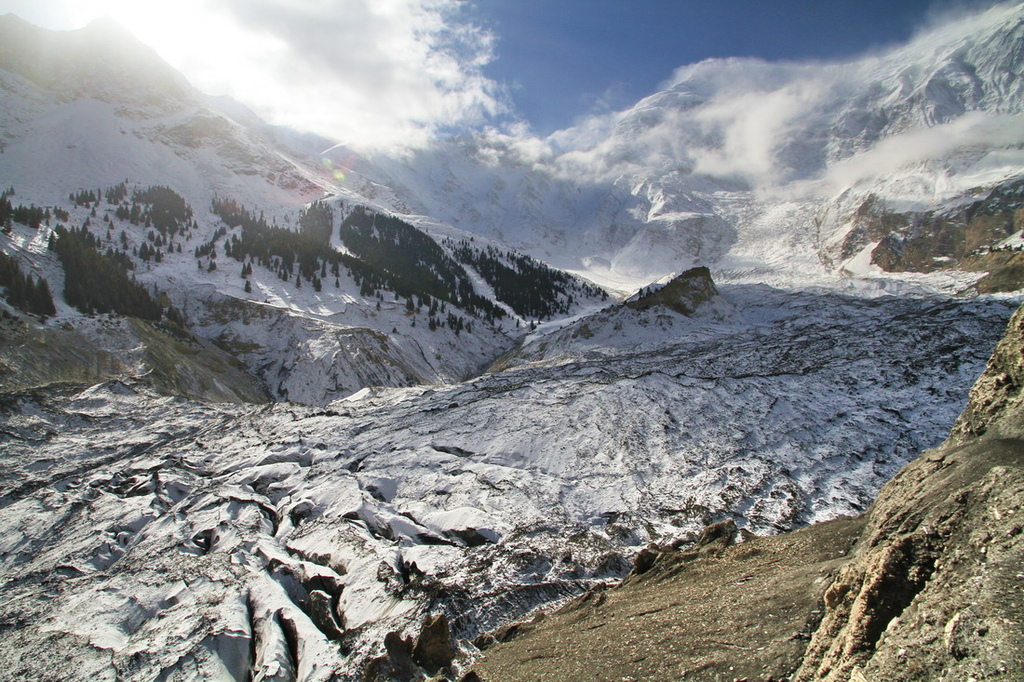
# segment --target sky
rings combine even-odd
[[[665,86],[678,67],[714,57],[757,57],[771,61],[844,61],[909,40],[917,30],[951,11],[991,6],[993,0],[735,0],[647,0],[639,4],[617,0],[175,0],[0,0],[0,13],[12,12],[33,23],[56,30],[74,30],[103,15],[114,18],[207,93],[232,95],[272,122],[318,132],[342,143],[365,146],[422,143],[438,135],[468,128],[511,126],[543,137],[595,115],[621,110]]]
[[[489,77],[510,85],[517,108],[540,134],[564,127],[575,117],[603,109],[621,109],[656,91],[677,67],[716,57],[757,57],[767,60],[842,60],[906,40],[940,8],[949,6],[929,0],[748,0],[649,0],[635,4],[621,0],[567,0],[513,3],[508,0],[479,0],[478,4],[486,26],[491,26],[499,38],[495,59],[484,71]]]

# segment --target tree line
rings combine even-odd
[[[106,254],[99,252],[100,240],[87,229],[58,226],[51,235],[48,244],[49,248],[57,254],[65,270],[64,296],[67,303],[85,314],[113,313],[157,322],[166,317],[182,326],[181,316],[172,308],[165,308],[155,301],[148,291],[128,274],[130,258],[109,248]]]
[[[0,252],[0,286],[6,289],[5,300],[14,307],[24,311],[45,318],[55,314],[55,308],[48,282],[42,277],[37,278],[23,272],[17,260],[8,254]]]
[[[41,227],[43,223],[51,218],[51,210],[33,206],[13,205],[9,197],[14,195],[14,190],[12,186],[0,193],[0,229],[6,234],[10,234],[14,221],[37,230]]]
[[[179,234],[185,235],[192,228],[197,227],[192,208],[187,203],[183,197],[168,187],[154,186],[134,191],[130,203],[126,202],[127,188],[122,184],[109,189],[107,193],[108,203],[116,205],[115,216],[134,225],[142,225],[148,228],[154,228],[163,238],[172,239]]]
[[[404,297],[424,293],[434,298],[449,302],[476,316],[480,316],[491,322],[506,316],[506,311],[489,299],[477,293],[464,267],[448,255],[437,242],[418,229],[396,217],[378,213],[363,207],[357,207],[342,221],[339,231],[339,238],[353,254],[400,280],[405,287],[392,289]]]
[[[315,202],[303,209],[298,218],[298,232],[268,223],[262,212],[258,215],[232,199],[215,198],[211,208],[230,227],[242,227],[240,234],[234,234],[224,245],[225,255],[243,264],[242,277],[249,277],[253,263],[268,268],[285,281],[294,281],[299,288],[304,280],[319,292],[329,272],[338,286],[343,269],[359,288],[362,296],[383,301],[387,291],[397,299],[404,298],[410,314],[429,307],[431,317],[445,310],[444,301],[457,304],[472,311],[482,309],[495,316],[505,314],[491,302],[475,294],[463,269],[446,256],[436,243],[409,225],[397,226],[388,217],[378,216],[381,225],[390,224],[385,236],[367,235],[362,220],[375,221],[360,207],[341,224],[341,239],[354,256],[333,249],[330,242],[334,227],[334,208],[323,202]],[[444,258],[462,274],[460,282],[458,277],[442,278],[423,264],[433,258]],[[215,244],[207,244],[196,256],[216,257]],[[445,320],[438,317],[430,328],[445,327]],[[424,251],[427,256],[419,257],[407,251]],[[466,324],[459,325],[452,328],[466,329]]]
[[[552,268],[540,261],[510,250],[503,252],[490,245],[481,250],[472,245],[469,240],[454,241],[450,239],[446,241],[455,258],[476,270],[494,290],[496,297],[510,307],[519,315],[528,319],[550,318],[557,314],[568,314],[577,297],[582,296],[607,300],[607,293],[595,286],[582,281],[563,271]]]

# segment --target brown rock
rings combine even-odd
[[[449,668],[453,661],[455,653],[451,640],[450,628],[446,615],[442,613],[426,617],[418,638],[412,651],[413,660],[433,675],[440,670]]]
[[[340,641],[344,635],[344,627],[335,616],[332,597],[324,591],[316,590],[309,593],[308,602],[308,611],[311,619],[318,628],[330,639]]]

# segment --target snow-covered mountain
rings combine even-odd
[[[977,200],[1022,176],[1024,91],[1020,74],[1024,40],[1024,5],[1013,3],[922,33],[908,45],[845,64],[774,64],[751,59],[714,59],[679,69],[671,86],[619,114],[587,122],[543,140],[491,133],[453,140],[402,161],[378,159],[378,169],[362,168],[396,190],[400,204],[540,255],[557,264],[616,281],[644,282],[700,263],[735,281],[828,280],[842,274],[878,275],[893,268],[871,254],[881,239],[863,234],[857,219],[864,204],[872,201],[912,223],[921,212],[950,210]],[[1021,230],[1010,215],[965,248],[998,244]],[[939,248],[928,256],[958,262],[963,254]],[[907,229],[895,232],[900,241],[910,236]]]
[[[133,258],[131,277],[174,305],[193,333],[232,353],[276,397],[320,405],[368,386],[397,386],[456,381],[477,372],[515,344],[517,328],[555,314],[567,314],[600,305],[606,296],[596,287],[494,243],[479,240],[426,217],[409,216],[391,226],[386,236],[373,184],[362,183],[359,194],[339,184],[337,173],[308,151],[327,142],[270,127],[239,105],[203,96],[131,36],[104,22],[71,33],[47,33],[9,14],[0,20],[4,48],[0,55],[0,145],[0,178],[10,207],[48,207],[46,222],[38,227],[10,219],[4,247],[59,293],[64,287],[64,272],[46,248],[55,229],[92,226],[100,253],[112,249]],[[154,187],[182,212],[172,227],[152,225]],[[60,301],[50,327],[68,323],[95,337],[79,312]],[[302,221],[307,204],[320,199],[321,225],[314,244],[300,234],[314,229]],[[340,231],[352,221],[354,208],[369,216],[364,238],[350,228],[346,244]],[[530,282],[528,293],[513,291],[516,276]],[[297,266],[303,255],[318,262]]]
[[[714,59],[678,69],[671,86],[623,112],[588,121],[545,139],[493,131],[461,136],[391,156],[330,147],[331,142],[272,128],[236,102],[202,97],[141,46],[111,48],[133,42],[102,25],[66,49],[78,70],[30,67],[29,55],[47,51],[25,47],[56,39],[9,16],[8,70],[3,176],[19,179],[28,199],[42,204],[77,187],[103,186],[127,179],[173,187],[199,207],[219,192],[274,215],[328,194],[408,216],[423,216],[528,253],[628,293],[661,276],[697,265],[713,267],[718,280],[827,283],[852,274],[883,279],[886,271],[945,271],[982,248],[1019,243],[1020,226],[1012,218],[1019,197],[978,223],[970,205],[1012,188],[1022,175],[1023,86],[1019,75],[1024,39],[1024,4],[1010,3],[921,33],[907,45],[844,64],[773,64],[750,59]],[[932,285],[962,290],[979,277],[938,276]],[[912,243],[920,232],[950,234],[926,249]],[[129,56],[134,68],[110,77],[103,68]],[[92,43],[106,46],[94,60],[77,58]],[[56,177],[33,159],[43,158],[63,167]],[[969,266],[973,272],[1000,265],[985,261]]]
[[[58,35],[0,16],[0,276],[8,277],[0,322],[0,655],[12,679],[419,679],[445,666],[423,651],[453,638],[455,670],[477,653],[474,638],[627,572],[632,558],[647,543],[688,543],[707,523],[730,517],[746,532],[769,533],[862,510],[899,466],[945,437],[1020,295],[974,293],[1019,290],[1022,151],[1020,60],[1024,6],[1018,3],[931,31],[899,49],[844,65],[784,65],[719,59],[680,69],[670,87],[619,114],[541,139],[491,131],[388,157],[361,155],[312,136],[270,127],[238,103],[203,96],[130,36],[109,24]],[[54,311],[33,309],[46,280]],[[621,302],[567,269],[621,292]]]
[[[10,14],[0,17],[2,94],[2,173],[8,185],[14,184],[26,200],[43,205],[78,189],[111,186],[128,178],[142,183],[172,186],[199,206],[206,206],[216,193],[229,194],[251,205],[258,196],[268,204],[291,208],[323,195],[317,173],[212,108],[206,98],[155,54],[115,24],[99,21],[80,31],[52,32],[36,28]]]

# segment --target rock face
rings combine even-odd
[[[1020,309],[1009,321],[1007,333],[995,349],[985,372],[972,389],[970,402],[953,429],[950,442],[962,444],[969,442],[971,438],[986,435],[1007,438],[1021,438],[1024,433],[1024,422],[1019,418],[1024,409],[1024,397],[1021,392],[1024,387],[1024,312]]]
[[[873,506],[855,560],[843,568],[825,596],[827,615],[811,643],[796,680],[847,680],[857,669],[868,679],[980,679],[1002,676],[1017,680],[1024,674],[1024,626],[1020,623],[1024,608],[1020,593],[1021,567],[1024,563],[1024,442],[1021,438],[1024,413],[1021,402],[1024,307],[1014,315],[984,374],[972,389],[970,402],[945,445],[926,453],[903,469],[883,490]]]
[[[79,384],[98,383],[110,380],[135,380],[163,394],[211,402],[264,403],[271,398],[258,381],[246,373],[237,360],[211,343],[187,333],[132,318],[83,319],[77,329],[70,324],[59,326],[43,326],[34,321],[0,318],[0,392],[8,393],[62,383]]]
[[[518,637],[491,650],[473,669],[482,680],[575,679],[586,669],[589,679],[692,679],[909,680],[1021,679],[1024,674],[1024,601],[1019,588],[1024,561],[1024,450],[1021,390],[1024,373],[1024,307],[1016,313],[947,442],[910,463],[885,487],[865,516],[815,525],[792,534],[650,556],[644,571],[614,589],[593,593],[535,625],[522,628]]]
[[[1020,288],[1020,273],[1013,268],[1014,260],[1000,256],[1008,251],[990,248],[1017,234],[1024,225],[1024,181],[1012,180],[995,187],[979,198],[971,200],[960,197],[937,210],[922,212],[894,210],[876,195],[869,195],[848,217],[849,230],[842,241],[842,246],[833,253],[822,252],[822,259],[847,262],[865,247],[870,253],[870,262],[888,272],[932,272],[954,266],[967,270],[990,272],[989,278],[978,286],[984,291],[1013,291]]]
[[[712,299],[718,292],[712,279],[709,269],[705,267],[695,267],[674,278],[666,286],[635,301],[631,301],[627,305],[638,310],[645,310],[653,306],[661,305],[684,315],[692,315],[700,305]]]
[[[412,653],[414,660],[431,673],[435,673],[440,670],[449,668],[453,661],[455,653],[452,647],[449,624],[446,616],[442,613],[428,617],[424,622],[423,627],[414,647]]]

